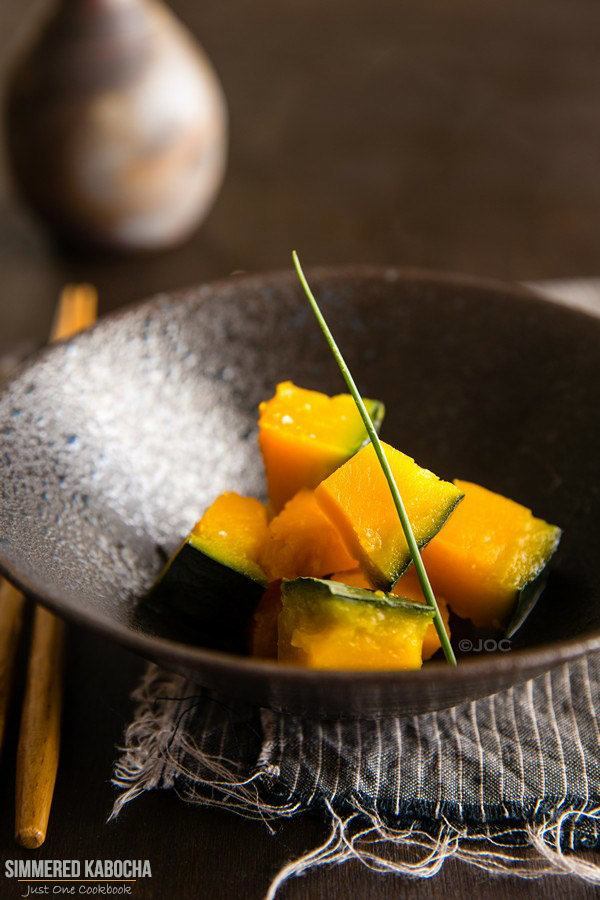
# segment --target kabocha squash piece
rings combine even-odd
[[[265,574],[257,562],[258,556],[266,538],[268,529],[266,508],[260,501],[254,498],[241,496],[234,492],[226,492],[218,497],[207,509],[190,534],[189,540],[192,545],[226,565],[260,582],[266,581]]]
[[[415,602],[426,603],[415,569],[412,565],[396,583],[391,593],[396,596],[403,597]],[[360,569],[332,574],[332,580],[344,583],[350,586],[368,589],[372,589],[373,585]],[[423,642],[422,653],[423,661],[429,660],[438,649],[442,646],[433,621],[427,628]],[[449,616],[449,610],[446,600],[442,597],[436,596],[437,601],[446,630],[450,637]]]
[[[225,493],[216,499],[204,514],[162,573],[149,598],[150,606],[162,612],[176,610],[192,621],[201,641],[208,646],[239,651],[246,650],[249,628],[253,614],[267,583],[266,575],[257,562],[258,553],[267,535],[267,515],[265,506],[257,500],[232,493]]]
[[[387,590],[397,581],[412,560],[390,491],[373,446],[369,443],[316,488],[315,493],[318,502],[341,534],[351,555],[359,561],[360,567],[377,587]],[[417,543],[421,548],[434,537],[462,498],[462,493],[456,486],[440,479],[433,473],[417,465],[411,458],[382,441],[383,450],[390,465],[409,517]]]
[[[277,659],[278,631],[278,619],[281,608],[281,580],[270,583],[260,600],[253,617],[250,632],[249,650],[252,656],[265,659]]]
[[[305,489],[299,492],[287,503],[282,511],[270,522],[267,537],[258,558],[270,581],[284,578],[291,579],[302,576],[322,577],[335,571],[354,568],[357,564],[347,551],[345,545],[334,526],[317,503],[313,491]]]
[[[419,669],[422,663],[422,643],[433,614],[427,607],[398,597],[347,586],[336,582],[302,578],[282,583],[282,608],[279,619],[278,657],[280,661],[310,668],[347,669]]]
[[[313,488],[355,453],[367,439],[366,430],[352,397],[347,394],[332,396],[298,387],[289,380],[277,385],[274,397],[259,405],[259,441],[265,467],[270,501],[274,512],[278,512],[301,488]],[[383,421],[384,407],[380,401],[364,400],[377,430]]]
[[[424,561],[434,588],[445,596],[452,610],[462,617],[470,618],[477,627],[501,627],[524,595],[541,591],[547,572],[547,566],[560,541],[561,532],[559,528],[533,516],[532,512],[524,506],[475,484],[458,480],[454,483],[464,495],[464,500],[436,538],[429,544],[424,553]]]

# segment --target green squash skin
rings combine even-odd
[[[214,543],[206,540],[192,531],[186,541],[190,547],[207,556],[216,562],[222,564],[225,568],[230,569],[254,581],[267,585],[267,577],[258,564],[249,559],[240,560],[236,562],[235,555],[230,554],[230,548],[224,543]]]
[[[374,591],[347,585],[340,582],[305,577],[291,580],[283,580],[281,586],[282,598],[289,596],[300,597],[304,596],[308,597],[313,596],[323,599],[345,600],[352,603],[366,603],[381,607],[399,609],[422,616],[433,617],[433,610],[425,604],[415,602],[409,598],[405,598],[390,594],[377,595]]]
[[[364,402],[366,408],[372,421],[375,431],[379,434],[382,425],[385,417],[385,406],[382,401],[376,400],[365,399]],[[361,447],[366,445],[370,439],[367,434],[367,438],[361,443]]]
[[[559,546],[562,535],[562,530],[555,526],[556,532],[554,542],[542,565],[529,581],[516,593],[515,604],[505,631],[505,638],[512,638],[525,622],[540,598],[546,586],[550,573],[550,563]]]
[[[156,613],[162,616],[172,616],[174,612],[189,622],[199,643],[209,648],[239,653],[247,653],[248,634],[253,615],[266,586],[266,582],[258,581],[216,559],[192,544],[188,538],[164,569],[146,599],[147,605]]]
[[[365,573],[368,574],[373,584],[379,589],[386,591],[390,591],[396,583],[406,571],[408,567],[412,562],[412,558],[410,552],[407,547],[406,555],[398,560],[396,568],[389,577],[379,569],[369,565],[366,558],[363,563]],[[417,542],[420,551],[436,536],[450,516],[464,497],[464,493],[459,493],[436,522],[437,527]]]

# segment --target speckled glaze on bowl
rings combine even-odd
[[[439,660],[414,673],[308,672],[201,649],[173,623],[156,623],[139,614],[138,603],[159,569],[165,551],[173,548],[207,503],[225,488],[262,496],[264,487],[256,439],[256,405],[280,379],[290,378],[304,385],[333,392],[344,387],[292,273],[234,278],[174,295],[161,296],[110,317],[85,334],[42,351],[20,369],[0,397],[0,569],[27,592],[68,619],[76,619],[107,635],[107,666],[112,638],[171,668],[194,672],[199,682],[218,693],[297,713],[350,716],[424,712],[491,693],[600,646],[600,581],[597,414],[600,407],[600,319],[507,285],[407,271],[356,268],[312,271],[311,278],[333,330],[364,393],[386,400],[385,438],[443,476],[470,478],[522,501],[566,531],[547,592],[508,652],[466,654],[455,671]]]

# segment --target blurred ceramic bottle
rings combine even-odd
[[[208,211],[222,182],[226,161],[227,119],[224,97],[215,72],[201,48],[167,8],[156,0],[62,0],[32,45],[19,60],[9,80],[6,106],[8,155],[18,192],[52,229],[74,242],[131,250],[157,249],[179,242],[191,232]]]

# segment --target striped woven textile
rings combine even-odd
[[[482,700],[424,716],[359,722],[313,722],[209,699],[194,683],[151,666],[136,693],[137,711],[126,735],[125,749],[115,769],[114,782],[122,790],[112,814],[117,815],[123,805],[145,790],[174,787],[186,801],[226,808],[241,815],[266,821],[310,811],[325,817],[331,826],[327,843],[285,867],[272,884],[271,897],[285,879],[316,866],[358,857],[374,869],[425,878],[435,873],[451,855],[489,870],[531,878],[544,874],[569,874],[600,882],[600,870],[573,851],[600,849],[600,734],[596,708],[600,678],[600,655],[566,665],[534,680]]]
[[[566,666],[517,688],[443,712],[387,721],[355,724],[313,725],[282,717],[274,719],[273,747],[262,755],[276,769],[285,801],[300,800],[306,807],[325,798],[366,808],[391,820],[421,819],[436,823],[445,818],[457,824],[476,822],[483,825],[512,822],[538,822],[564,808],[592,812],[600,800],[600,766],[598,725],[594,704],[600,667],[586,658],[570,667]],[[569,848],[596,846],[599,833],[598,824],[584,816],[572,816],[563,828],[562,839]]]

